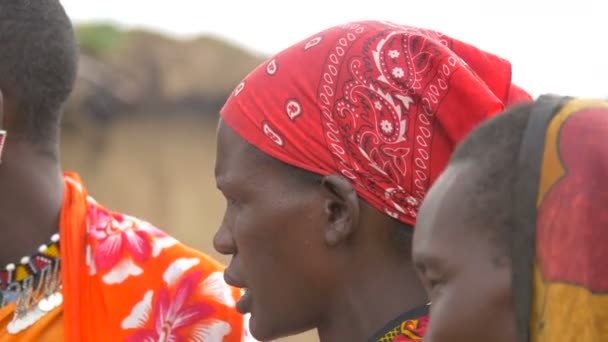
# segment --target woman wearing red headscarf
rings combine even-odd
[[[471,129],[512,102],[531,99],[528,94],[511,84],[511,66],[507,61],[469,45],[433,31],[388,23],[367,21],[346,24],[322,31],[277,54],[256,69],[239,84],[222,109],[218,133],[217,185],[227,200],[226,213],[214,241],[217,251],[234,256],[224,276],[229,284],[247,289],[237,308],[244,313],[251,313],[250,330],[257,339],[266,340],[317,328],[321,341],[405,341],[422,339],[427,322],[427,296],[411,262],[411,239],[419,206],[431,184],[443,170],[454,147]]]

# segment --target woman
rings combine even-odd
[[[240,290],[228,287],[222,279],[223,266],[208,256],[190,248],[144,220],[109,210],[89,196],[85,184],[76,173],[62,171],[61,157],[62,108],[72,92],[78,68],[78,47],[71,21],[59,0],[36,1],[0,1],[0,233],[0,342],[34,341],[38,342],[177,341],[240,342],[248,338],[244,317],[237,312],[234,304],[241,296]]]
[[[414,239],[413,256],[430,291],[433,304],[431,312],[432,319],[426,339],[431,342],[486,341],[548,342],[593,341],[608,341],[608,251],[608,183],[604,180],[608,172],[608,102],[544,96],[533,104],[521,106],[495,118],[478,128],[457,148],[447,169],[434,186],[421,209]]]
[[[481,121],[503,109],[507,103],[530,98],[527,94],[511,84],[511,66],[505,60],[433,31],[387,23],[370,21],[345,24],[322,31],[277,54],[257,68],[235,89],[222,110],[218,133],[217,185],[228,201],[224,220],[215,237],[215,249],[233,257],[224,277],[229,284],[246,289],[244,297],[237,305],[242,313],[251,313],[250,329],[255,338],[266,340],[317,328],[321,341],[393,341],[421,340],[426,325],[427,297],[410,260],[412,228],[415,224],[418,207],[430,185],[443,169],[455,144]]]

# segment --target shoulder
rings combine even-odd
[[[148,222],[128,215],[112,212],[90,199],[87,214],[88,255],[87,260],[91,277],[100,285],[102,294],[107,302],[112,302],[112,311],[118,320],[109,325],[119,325],[135,339],[155,335],[155,313],[167,309],[174,317],[164,317],[184,325],[174,332],[176,338],[185,339],[196,337],[206,340],[241,341],[244,333],[244,318],[235,310],[235,303],[241,296],[240,290],[228,286],[223,279],[223,266],[215,259],[199,251],[190,248]]]

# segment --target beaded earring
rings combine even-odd
[[[4,147],[6,139],[7,133],[7,131],[3,129],[3,108],[0,107],[0,165],[2,162],[2,154]],[[2,101],[0,101],[0,105],[1,107],[3,105]],[[2,95],[0,93],[0,100]]]

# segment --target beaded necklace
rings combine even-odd
[[[7,331],[11,334],[16,334],[32,325],[49,312],[63,303],[63,297],[61,293],[60,252],[59,234],[54,234],[48,244],[41,245],[35,255],[22,257],[19,264],[7,264],[4,270],[0,270],[0,308],[15,302],[15,309],[12,320],[7,327]]]

